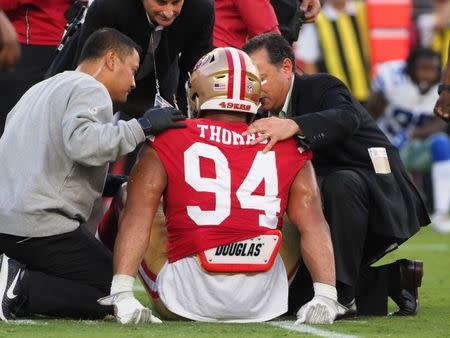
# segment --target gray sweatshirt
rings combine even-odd
[[[4,134],[0,139],[0,233],[31,237],[39,237],[65,233],[74,230],[89,217],[95,199],[101,196],[108,168],[108,163],[133,150],[137,145],[145,140],[145,136],[137,120],[123,121],[113,124],[113,115],[112,102],[108,92],[104,85],[85,73],[74,71],[67,71],[37,84],[27,91],[8,115]]]

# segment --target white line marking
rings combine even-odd
[[[360,324],[364,324],[362,325],[368,324],[368,321],[356,319],[352,320],[353,319],[343,319],[339,320],[339,323],[345,323]]]
[[[444,243],[438,244],[440,243],[431,244],[433,243],[425,244],[413,244],[405,243],[404,245],[400,246],[400,249],[410,251],[425,251],[438,252],[442,252],[449,251],[449,245]]]
[[[36,321],[28,319],[25,319],[21,320],[11,320],[7,322],[8,324],[19,325],[48,325],[48,323],[46,322]]]
[[[321,337],[334,338],[357,338],[357,336],[343,334],[331,331],[320,329],[304,324],[294,325],[294,321],[272,321],[267,323],[273,326],[282,328],[298,332],[311,334],[317,336]]]

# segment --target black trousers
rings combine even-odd
[[[97,319],[113,313],[113,308],[109,306],[100,306],[96,300],[109,294],[112,277],[112,253],[82,226],[72,232],[54,236],[29,238],[0,234],[0,251],[4,253],[9,257],[26,265],[26,271],[21,281],[25,301],[19,312],[25,314],[37,314],[78,319]]]
[[[357,173],[351,170],[341,170],[324,177],[319,177],[323,201],[324,215],[330,227],[335,259],[336,277],[336,284],[339,302],[345,304],[355,298],[359,314],[383,315],[387,314],[387,297],[395,282],[394,276],[395,266],[388,265],[376,268],[369,267],[375,257],[381,258],[383,250],[396,240],[389,238],[383,238],[371,232],[368,227],[370,199],[367,186]],[[290,287],[290,310],[294,312],[313,297],[312,279],[303,263]]]
[[[44,75],[53,60],[57,46],[47,46],[27,45],[21,44],[21,56],[15,70],[11,72],[0,72],[0,91],[1,95],[0,104],[0,137],[3,133],[4,127],[7,115],[26,91],[35,84],[43,80]]]

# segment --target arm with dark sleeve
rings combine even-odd
[[[203,14],[195,16],[199,21],[191,24],[196,26],[196,29],[190,38],[190,43],[186,43],[181,53],[180,62],[180,69],[182,73],[191,72],[198,60],[204,55],[213,49],[213,37],[214,15],[214,5],[212,1],[210,2],[205,2],[205,6],[202,8]]]
[[[268,0],[261,0],[257,1],[247,0],[238,0],[234,2],[236,7],[241,17],[247,28],[248,39],[257,35],[269,32],[275,32],[280,33],[278,26],[278,21],[274,9]]]
[[[322,211],[320,193],[312,164],[309,160],[298,173],[290,189],[289,200],[287,210],[288,216],[291,222],[296,225],[300,233],[300,241],[301,255],[312,277],[313,281],[335,286],[335,278],[334,255],[329,228]]]
[[[85,42],[93,32],[100,28],[107,27],[115,28],[119,30],[114,21],[114,17],[118,17],[121,15],[126,15],[126,13],[115,13],[114,9],[107,1],[103,0],[96,0],[91,3],[88,9],[86,15],[85,20],[81,28],[80,35],[78,40],[78,44],[76,56],[76,60],[78,60]]]
[[[294,120],[299,126],[307,140],[316,147],[326,146],[344,140],[353,134],[360,126],[363,119],[364,112],[362,107],[353,99],[347,88],[336,79],[332,79],[328,83],[324,83],[323,87],[323,94],[320,96],[319,111],[314,112],[298,116],[294,116]]]
[[[166,186],[167,180],[166,172],[161,162],[154,149],[145,144],[140,152],[138,161],[133,168],[129,180],[127,188],[127,200],[123,211],[119,221],[119,228],[114,250],[114,274],[136,276],[138,267],[142,260],[149,242],[152,223],[160,202],[160,198]]]
[[[204,55],[213,49],[213,37],[214,15],[214,1],[206,2],[205,7],[202,7],[203,13],[196,17],[200,20],[196,24],[197,30],[190,38],[190,43],[185,44],[184,48],[183,48],[179,62],[180,74],[177,92],[177,97],[181,110],[185,111],[186,99],[186,95],[185,84],[188,78],[188,72],[192,73],[193,68],[199,59]]]

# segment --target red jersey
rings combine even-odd
[[[255,133],[245,137],[240,134],[248,128],[246,123],[216,121],[207,119],[186,120],[187,128],[169,130],[157,136],[152,143],[167,172],[168,183],[164,195],[164,209],[168,234],[168,254],[169,262],[218,246],[251,238],[266,233],[271,229],[281,228],[283,217],[287,204],[290,187],[297,173],[307,160],[311,159],[312,155],[309,151],[301,153],[297,147],[295,140],[291,139],[278,143],[266,154],[261,153],[266,144],[249,145],[256,137]]]

